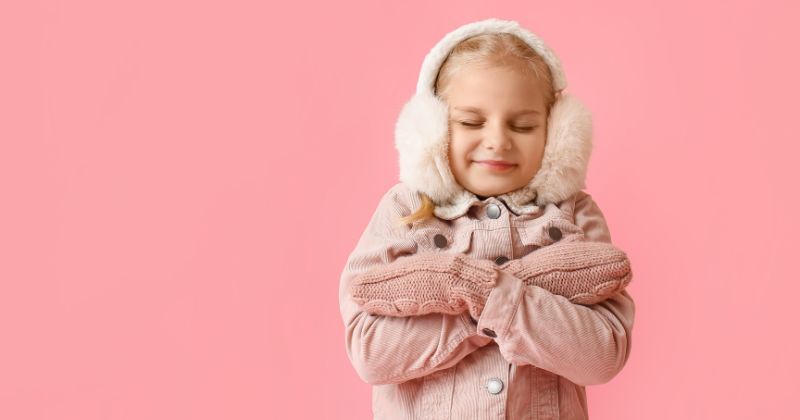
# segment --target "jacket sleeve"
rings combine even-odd
[[[496,286],[490,294],[478,323],[480,335],[493,336],[501,352],[508,361],[518,365],[531,364],[564,377],[575,383],[583,386],[607,383],[622,370],[630,354],[635,305],[628,289],[624,289],[601,302],[589,305],[573,304],[566,298],[534,285],[526,286],[522,280],[505,271],[501,271]],[[602,212],[589,194],[582,191],[578,193],[575,208],[575,222],[584,230],[587,240],[611,242],[610,234]]]
[[[398,183],[382,197],[375,212],[350,255],[340,276],[339,295],[340,312],[345,326],[345,344],[348,357],[361,379],[370,384],[385,384],[405,382],[454,365],[468,354],[491,342],[491,338],[479,335],[467,312],[456,315],[451,314],[433,313],[418,316],[400,317],[370,314],[357,305],[349,293],[349,286],[357,275],[382,264],[388,264],[400,258],[416,253],[417,247],[408,227],[397,224],[397,220],[411,212],[407,190],[400,190]]]

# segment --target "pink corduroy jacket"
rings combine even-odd
[[[490,197],[476,202],[451,221],[435,217],[410,225],[397,224],[397,219],[411,213],[420,206],[420,197],[401,181],[386,192],[349,257],[340,278],[339,301],[345,329],[346,352],[359,377],[372,385],[372,408],[375,419],[588,419],[588,410],[585,386],[609,382],[625,366],[630,353],[635,304],[627,288],[602,302],[592,305],[575,304],[538,286],[526,286],[521,280],[502,270],[479,319],[473,320],[467,311],[457,316],[438,313],[412,317],[376,316],[363,311],[348,295],[348,286],[356,274],[414,253],[462,253],[476,258],[493,260],[500,264],[507,259],[519,258],[568,234],[582,232],[588,240],[611,242],[610,232],[602,212],[590,195],[582,190],[556,204],[548,204],[532,214],[514,214],[501,197]]]

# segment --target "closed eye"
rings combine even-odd
[[[460,124],[466,127],[472,128],[476,128],[481,126],[483,124],[479,123],[471,123],[463,121],[461,121]],[[524,132],[532,131],[532,130],[537,127],[512,127],[513,129]]]

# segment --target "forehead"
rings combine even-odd
[[[540,112],[544,111],[544,98],[541,84],[534,75],[521,71],[514,67],[491,67],[472,65],[468,65],[456,72],[448,83],[446,100],[452,108],[464,112],[470,112],[483,113],[501,109],[517,112],[534,110]]]

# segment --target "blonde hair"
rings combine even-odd
[[[536,78],[541,85],[546,109],[549,116],[549,110],[555,102],[557,93],[553,87],[553,78],[549,67],[542,57],[531,47],[517,36],[507,33],[488,33],[467,38],[455,46],[444,61],[440,68],[435,82],[434,93],[441,98],[446,98],[449,82],[456,74],[467,66],[476,64],[486,66],[509,67]],[[419,220],[423,220],[433,216],[435,207],[433,200],[425,193],[419,192],[422,203],[418,209],[411,214],[400,219],[401,223],[411,224]]]
[[[422,220],[429,218],[433,216],[434,212],[435,205],[432,199],[426,194],[422,192],[418,192],[419,196],[420,194],[421,203],[420,207],[413,213],[407,216],[400,218],[400,224],[413,224],[415,221]]]

